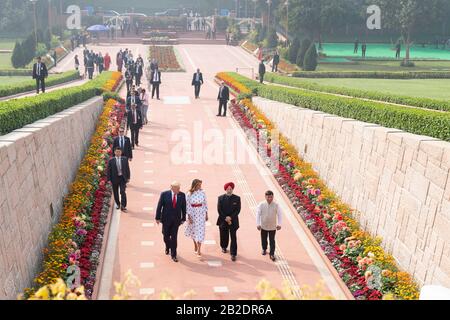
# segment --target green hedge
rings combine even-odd
[[[389,105],[384,103],[367,101],[355,98],[351,99],[343,97],[339,97],[321,93],[316,93],[294,88],[289,88],[267,85],[261,85],[257,82],[242,76],[235,73],[227,73],[232,77],[251,89],[256,91],[259,96],[272,100],[340,116],[370,123],[374,123],[385,127],[400,129],[410,133],[428,136],[447,141],[450,141],[450,114],[429,110],[417,109],[405,107]]]
[[[111,77],[112,72],[104,72],[88,83],[79,86],[57,90],[42,95],[4,101],[0,103],[0,135],[6,134],[12,131],[54,114],[83,102],[97,95],[102,94],[102,87]]]
[[[306,78],[363,78],[386,79],[450,79],[450,72],[444,71],[429,71],[407,72],[394,72],[376,71],[372,72],[358,71],[341,71],[337,72],[317,71],[310,72],[306,71],[297,71],[292,74],[293,77]]]
[[[0,69],[0,76],[32,76],[32,70],[30,69]]]
[[[450,101],[441,100],[426,98],[404,96],[387,93],[383,93],[374,91],[368,91],[364,90],[330,86],[313,83],[297,78],[282,76],[277,75],[273,73],[267,73],[265,76],[265,80],[269,82],[305,89],[330,93],[346,95],[354,97],[363,98],[412,106],[429,109],[445,111],[450,111]]]
[[[25,92],[35,90],[36,86],[36,80],[30,79],[17,84],[11,85],[0,85],[0,97],[3,97]],[[64,83],[75,80],[80,78],[79,71],[70,71],[61,74],[51,75],[46,80],[46,86],[52,86]]]

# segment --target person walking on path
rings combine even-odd
[[[280,61],[280,57],[278,51],[278,49],[275,53],[274,57],[273,58],[272,68],[272,72],[278,72],[278,65]]]
[[[194,179],[192,183],[191,188],[188,193],[186,199],[186,207],[187,213],[188,223],[185,230],[185,235],[193,239],[194,245],[194,251],[197,256],[201,258],[201,246],[204,241],[205,235],[205,224],[208,219],[208,209],[206,196],[205,192],[201,189],[202,181],[198,179]]]
[[[233,182],[230,182],[224,185],[225,194],[219,196],[218,201],[217,208],[219,216],[216,223],[219,227],[220,235],[220,244],[223,253],[227,253],[227,250],[229,243],[230,238],[231,240],[230,248],[231,260],[236,262],[237,250],[237,238],[236,234],[239,227],[239,220],[238,216],[241,209],[241,202],[240,197],[234,194],[233,193],[235,186]]]
[[[75,55],[74,59],[75,65],[75,70],[78,71],[79,71],[80,61],[79,63],[78,55]]]
[[[173,261],[178,263],[177,254],[177,238],[179,226],[186,221],[186,197],[184,193],[180,191],[180,182],[173,182],[171,185],[171,190],[166,191],[161,193],[157,207],[155,220],[158,225],[162,222],[162,229],[165,245],[165,254],[169,256],[169,251]]]
[[[113,150],[117,149],[115,148],[120,148],[122,151],[122,155],[126,157],[129,161],[132,161],[133,156],[130,138],[125,136],[125,132],[124,128],[121,127],[119,130],[119,135],[114,139],[113,144]]]
[[[157,100],[160,100],[159,95],[159,89],[161,82],[161,73],[158,68],[157,65],[155,69],[151,74],[152,93],[152,100],[154,97],[156,91],[156,94]]]
[[[109,71],[111,63],[111,58],[109,54],[107,52],[106,55],[104,57],[104,67],[105,71]]]
[[[193,74],[192,85],[193,85],[195,89],[194,95],[195,93],[195,99],[198,99],[199,97],[201,86],[204,82],[203,80],[203,76],[199,69],[197,69],[197,72]]]
[[[99,53],[97,60],[98,62],[98,71],[100,75],[103,72],[104,68],[104,59],[102,55],[102,53]]]
[[[122,51],[121,51],[117,54],[116,58],[117,70],[120,72],[122,72],[123,64],[124,61],[123,60]]]
[[[219,108],[217,116],[222,116],[222,108],[224,109],[224,113],[223,116],[226,117],[227,110],[227,106],[229,99],[229,89],[225,84],[225,82],[222,82],[220,87],[217,100],[219,101]]]
[[[401,45],[399,41],[396,46],[396,59],[399,59],[401,54]]]
[[[43,94],[44,92],[45,94],[45,80],[48,76],[48,71],[46,65],[42,62],[41,57],[37,57],[37,61],[33,66],[32,78],[36,80],[36,91],[38,95],[39,93],[39,88],[41,88]]]
[[[127,68],[126,73],[125,71],[125,76],[127,91],[127,93],[129,93],[132,85],[133,85],[133,75],[130,69],[131,68]]]
[[[88,75],[91,80],[93,79],[94,67],[94,57],[88,53],[86,63]]]
[[[54,60],[54,67],[58,66],[57,65],[57,55],[56,50],[53,50],[53,55],[52,56]]]
[[[114,152],[115,156],[110,159],[108,163],[107,175],[107,179],[111,182],[113,189],[114,198],[116,205],[116,209],[121,208],[122,211],[126,212],[127,201],[126,192],[126,186],[130,179],[130,170],[128,160],[126,157],[122,156],[122,149],[116,148]],[[120,189],[120,198],[119,195],[119,187]]]
[[[148,124],[148,120],[147,115],[149,104],[149,96],[146,90],[146,89],[143,88],[140,95],[140,100],[142,104],[141,110],[143,119],[143,124]]]
[[[259,65],[258,71],[259,73],[259,79],[261,84],[263,83],[264,77],[266,70],[264,63],[264,61],[261,61]]]
[[[276,243],[275,239],[276,231],[281,229],[282,213],[280,207],[277,203],[273,201],[274,196],[273,192],[269,190],[265,194],[266,201],[260,203],[257,208],[256,220],[257,224],[257,229],[261,232],[262,255],[266,255],[267,248],[268,244],[267,241],[267,237],[269,237],[270,247],[270,259],[275,262],[275,253]]]
[[[139,130],[143,127],[141,111],[137,109],[137,104],[131,104],[131,109],[127,116],[128,120],[129,127],[131,131],[131,144],[133,150],[136,144],[137,147],[139,144]]]

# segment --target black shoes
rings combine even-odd
[[[116,209],[120,209],[121,208],[119,204],[118,206],[116,203]]]
[[[227,249],[226,248],[222,248],[222,252],[225,253],[227,253]]]
[[[236,256],[232,255],[231,258],[231,259],[233,262],[236,261]]]
[[[169,255],[169,248],[166,248],[165,250],[165,254],[168,255]]]
[[[127,212],[127,208],[123,206],[121,207],[121,211],[126,212]]]
[[[270,255],[270,259],[273,261],[277,260],[276,259],[274,255]]]
[[[266,255],[267,254],[266,250],[262,250],[262,255]]]
[[[177,257],[172,257],[172,259],[174,262],[178,262],[178,261]]]

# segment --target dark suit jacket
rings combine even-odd
[[[233,219],[230,228],[239,229],[239,220],[238,216],[240,212],[241,208],[241,201],[239,196],[235,195],[228,196],[226,194],[219,196],[217,208],[219,215],[217,221],[217,225],[221,227],[229,226],[225,219],[228,215]]]
[[[158,82],[154,82],[153,80],[155,71],[152,71],[151,74],[150,83],[153,84],[161,84],[161,71],[158,71],[159,82],[158,80]]]
[[[204,83],[202,73],[199,74],[199,81],[196,81],[196,74],[198,73],[195,73],[193,74],[192,85],[201,84],[203,84]]]
[[[123,156],[128,157],[126,158],[131,159],[133,158],[131,145],[130,138],[125,136],[124,137],[124,146],[122,151]],[[113,150],[114,150],[118,147],[120,147],[120,145],[119,141],[120,137],[119,136],[115,138],[113,144]]]
[[[262,63],[260,63],[259,66],[259,74],[264,74],[266,71],[265,65]]]
[[[115,184],[119,183],[118,168],[117,169],[116,158],[114,157],[109,160],[108,165],[107,173],[108,181],[110,181],[114,184]],[[126,157],[122,156],[121,158],[122,170],[122,174],[126,181],[130,180],[130,170],[128,160]]]
[[[142,128],[143,124],[142,119],[142,115],[140,110],[136,109],[137,117],[137,124],[135,125],[133,123],[133,113],[131,109],[127,112],[128,122],[129,127],[136,126],[136,127],[141,128]]]
[[[186,198],[184,193],[180,192],[178,193],[177,198],[176,208],[174,210],[172,203],[172,197],[171,192],[170,190],[162,192],[159,199],[156,212],[156,220],[160,220],[163,224],[165,223],[174,222],[179,224],[182,222],[186,221]]]
[[[228,101],[229,99],[229,88],[226,86],[225,86],[222,93],[222,98],[220,95],[220,88],[219,91],[218,98],[216,99],[220,100],[224,100]]]
[[[47,77],[48,75],[47,67],[46,67],[45,63],[41,62],[40,65],[40,74],[39,78],[42,79]],[[37,64],[36,62],[33,66],[33,71],[32,75],[33,79],[34,79],[38,78],[37,69]]]
[[[278,64],[280,61],[280,56],[276,54],[275,54],[273,58],[273,62],[274,64]]]
[[[139,109],[142,104],[142,103],[138,95],[136,95],[135,98],[135,102],[138,108]],[[131,110],[131,95],[127,97],[127,102],[126,104],[127,110]]]

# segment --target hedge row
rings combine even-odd
[[[341,71],[337,72],[317,71],[310,72],[306,71],[297,71],[292,74],[293,77],[306,78],[363,78],[386,79],[450,79],[450,72],[444,71],[429,71],[407,72],[398,72],[376,71],[371,72],[359,71]]]
[[[370,123],[374,123],[389,128],[396,128],[410,133],[428,136],[440,139],[446,141],[450,141],[450,114],[428,110],[389,105],[381,102],[374,102],[357,99],[351,99],[320,93],[315,93],[299,89],[282,87],[267,85],[261,85],[257,82],[242,76],[235,73],[228,73],[226,74],[249,88],[259,96],[272,100],[340,116]]]
[[[102,93],[104,85],[112,78],[113,72],[104,72],[95,79],[83,85],[74,87],[57,90],[42,95],[4,101],[0,102],[0,135],[6,134],[33,122],[42,119],[83,102],[93,97]]]
[[[14,76],[32,76],[32,70],[30,69],[0,69],[0,76],[7,76],[11,77]]]
[[[25,80],[21,83],[10,85],[0,85],[0,97],[3,97],[25,92],[35,90],[36,86],[36,80],[32,79],[28,79],[30,80]],[[78,71],[69,71],[61,74],[50,75],[46,81],[46,86],[52,86],[60,84],[79,79],[80,76]]]
[[[279,84],[311,90],[337,94],[347,95],[349,96],[369,99],[418,107],[422,108],[446,111],[450,111],[450,101],[432,99],[430,98],[425,98],[404,96],[387,93],[383,93],[374,91],[370,91],[340,87],[323,85],[309,82],[301,79],[277,75],[273,73],[267,73],[265,77],[266,81]]]

